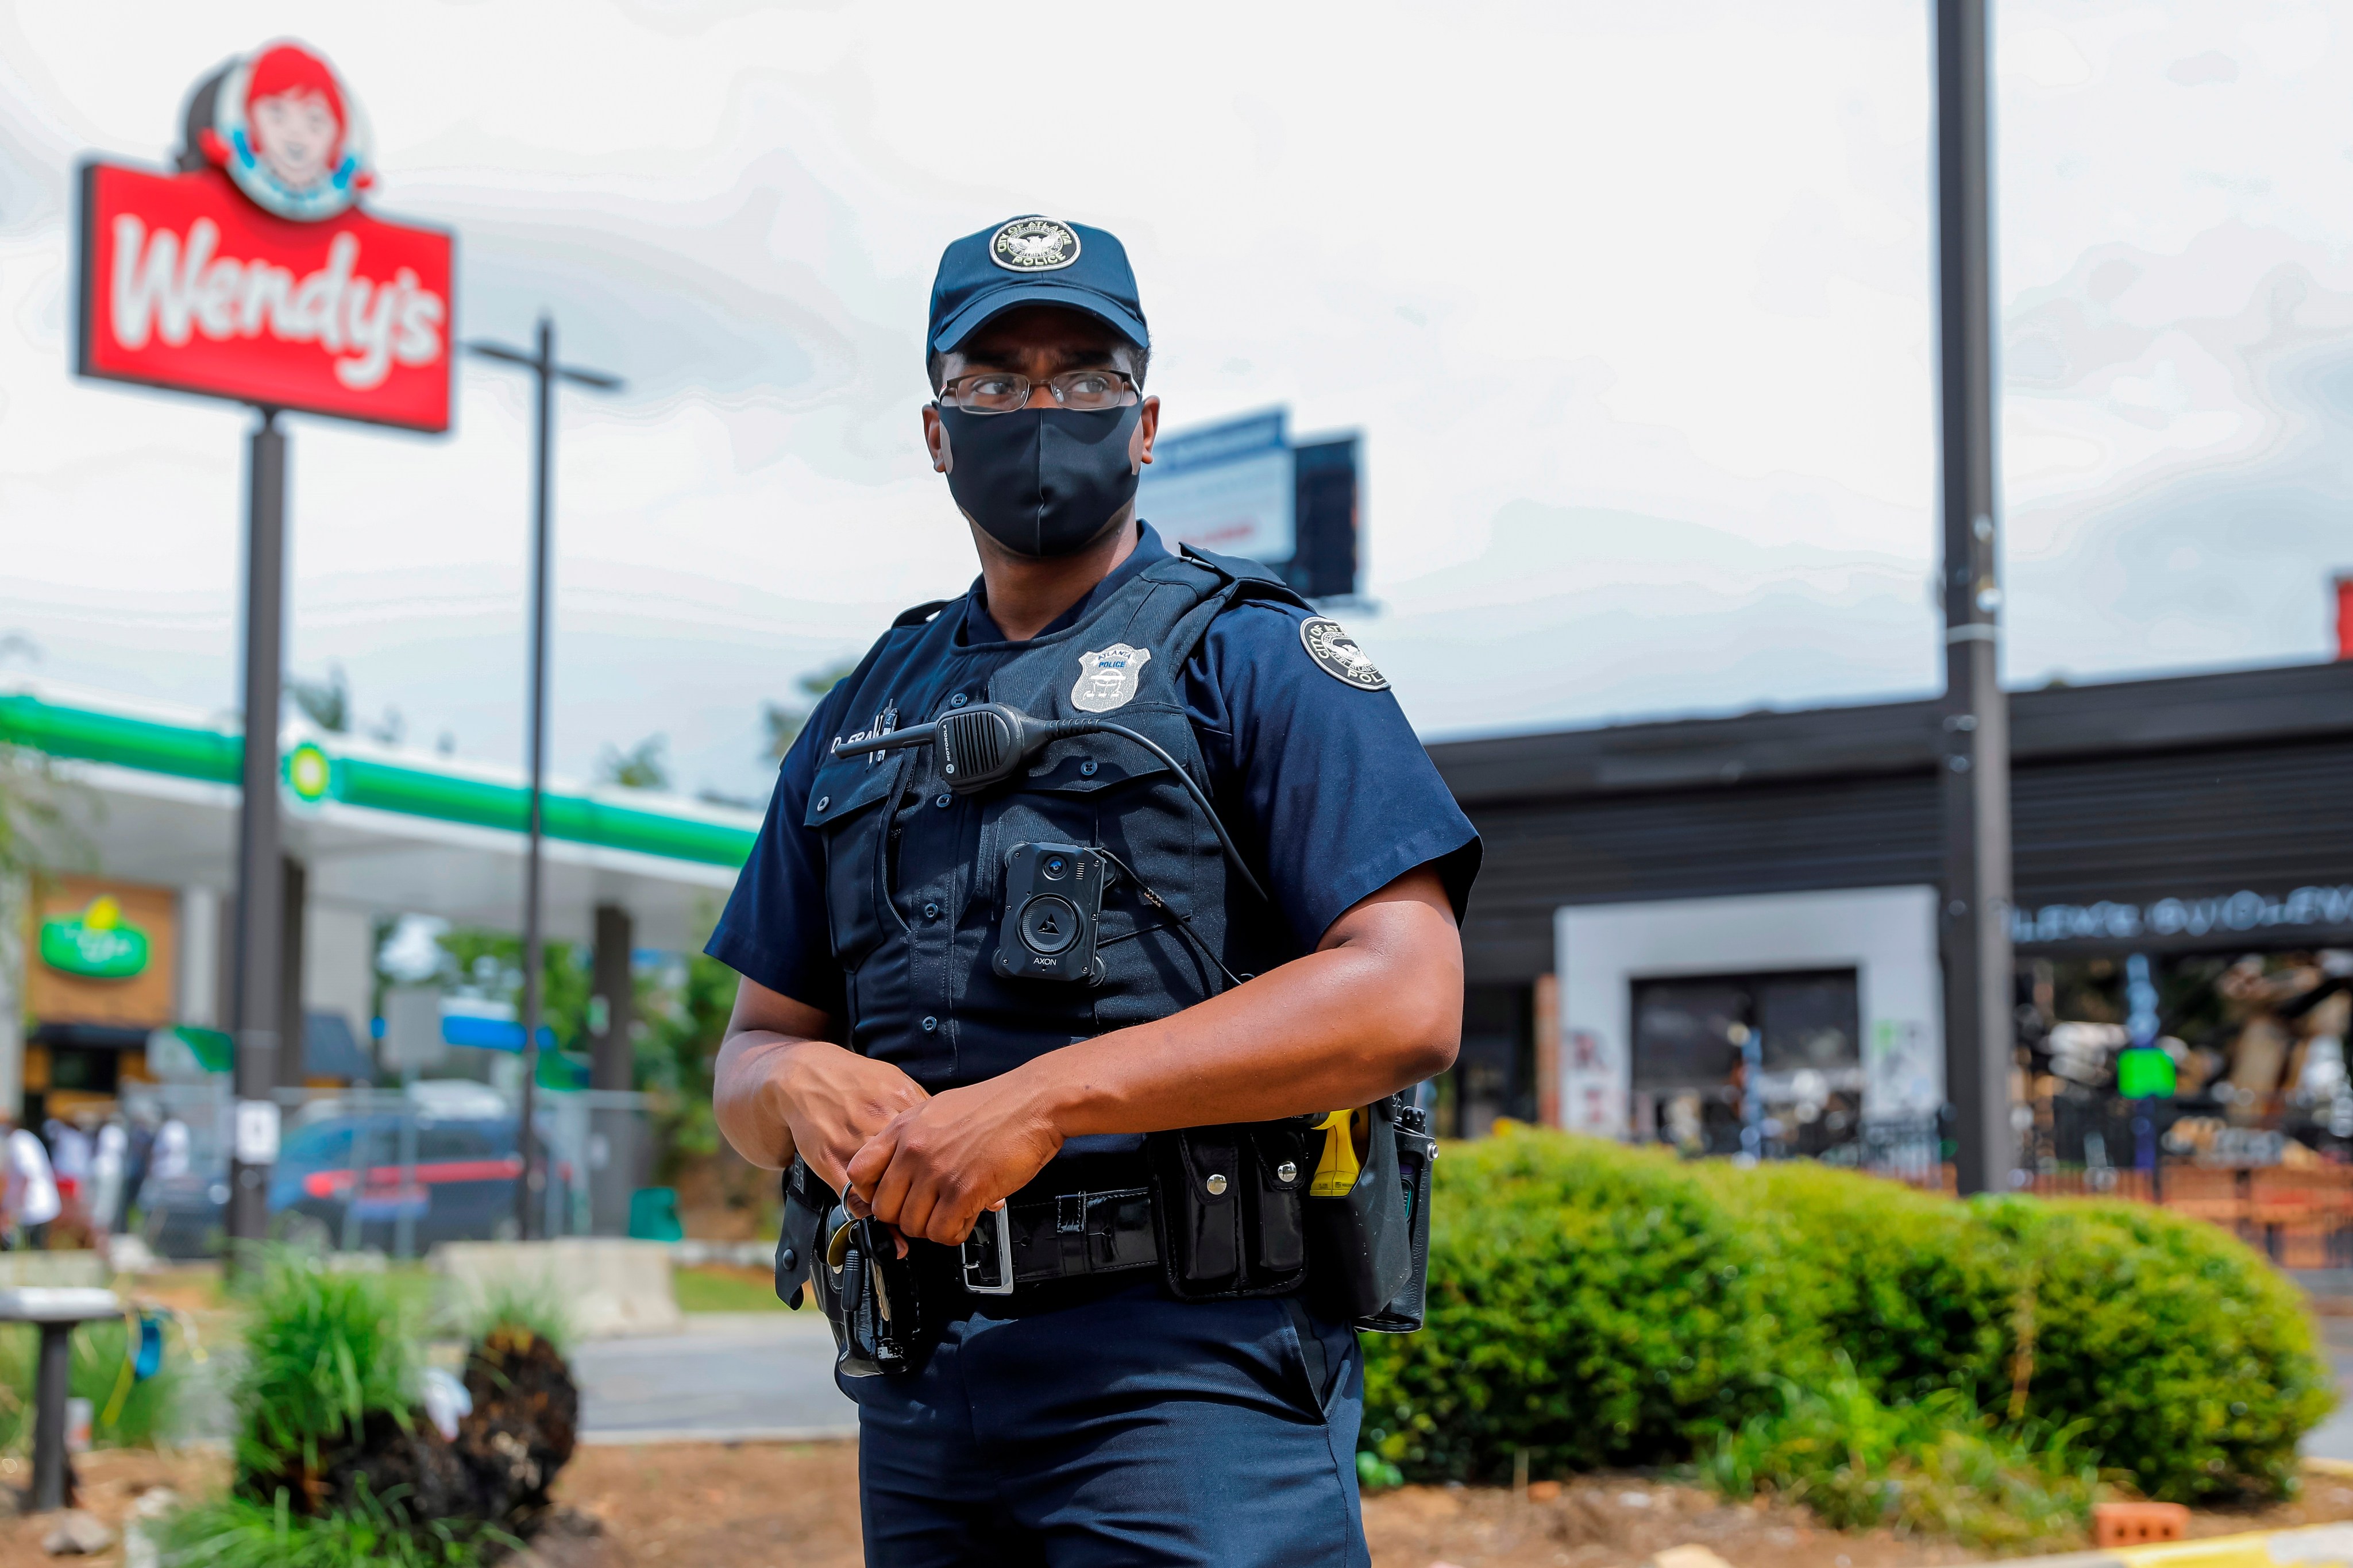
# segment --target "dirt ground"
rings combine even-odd
[[[1492,1489],[1407,1488],[1366,1500],[1366,1523],[1377,1568],[1635,1568],[1664,1547],[1704,1544],[1736,1568],[1898,1568],[1970,1562],[1974,1554],[1951,1543],[1820,1530],[1801,1509],[1725,1505],[1709,1494],[1633,1476],[1583,1478],[1533,1500]],[[850,1444],[686,1446],[583,1448],[558,1483],[557,1499],[601,1528],[600,1538],[552,1541],[539,1556],[545,1568],[859,1568],[854,1449]],[[161,1454],[106,1450],[78,1459],[83,1507],[116,1527],[139,1494],[159,1484],[190,1496],[224,1483],[227,1456],[214,1450]],[[2262,1510],[2203,1511],[2193,1517],[2193,1534],[2205,1535],[2353,1518],[2353,1479],[2311,1475],[2298,1501]],[[39,1547],[48,1521],[37,1517],[0,1519],[0,1568],[54,1564]],[[21,1487],[28,1479],[22,1461],[0,1459],[0,1487]]]
[[[1662,1549],[1686,1543],[1704,1544],[1737,1568],[1898,1568],[1970,1562],[1979,1555],[1951,1543],[1822,1530],[1803,1509],[1726,1506],[1711,1494],[1633,1476],[1580,1478],[1541,1501],[1521,1499],[1504,1489],[1411,1487],[1366,1500],[1365,1521],[1376,1568],[1638,1568]],[[754,1446],[584,1449],[565,1473],[557,1496],[603,1523],[609,1554],[596,1568],[692,1563],[698,1568],[856,1568],[860,1563],[853,1447],[840,1443],[783,1447]],[[2261,1510],[2201,1512],[2192,1527],[2200,1535],[2353,1518],[2353,1479],[2313,1476],[2299,1501]]]

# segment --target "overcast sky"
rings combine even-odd
[[[931,5],[647,3],[119,5],[84,0],[0,11],[0,624],[35,639],[44,677],[220,710],[234,703],[243,412],[69,377],[69,169],[82,153],[162,163],[189,86],[226,57],[290,32],[333,58],[375,124],[381,209],[459,231],[459,332],[522,341],[545,306],[569,355],[629,378],[625,397],[565,396],[561,431],[554,759],[579,773],[605,745],[667,735],[681,786],[764,793],[760,703],[871,640],[892,610],[960,590],[974,570],[963,527],[920,452],[923,313],[933,266],[949,238],[1030,210],[1108,226],[1129,246],[1156,341],[1152,377],[1170,428],[1287,404],[1295,432],[1362,431],[1368,610],[1349,616],[1427,737],[1918,694],[1936,680],[1929,577],[1935,485],[1927,12],[1900,0],[1139,7]],[[2348,5],[2002,3],[1999,121],[2010,677],[2015,684],[2324,658],[2329,571],[2353,565],[2353,46]],[[346,668],[364,718],[396,705],[412,736],[501,761],[519,756],[528,447],[521,381],[469,364],[446,439],[292,419],[293,668]]]

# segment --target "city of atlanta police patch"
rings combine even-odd
[[[1081,248],[1079,237],[1068,225],[1044,216],[1027,216],[1006,223],[992,237],[987,252],[999,268],[1027,274],[1067,268],[1077,259]]]
[[[1112,710],[1128,703],[1137,693],[1141,668],[1152,658],[1151,650],[1117,643],[1103,650],[1082,653],[1080,659],[1082,673],[1071,694],[1071,704],[1081,711],[1097,713]]]
[[[1324,671],[1349,686],[1366,690],[1386,690],[1391,686],[1388,679],[1334,619],[1318,616],[1304,621],[1300,627],[1301,639],[1310,656]]]

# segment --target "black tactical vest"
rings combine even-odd
[[[846,977],[848,1045],[896,1065],[932,1091],[988,1079],[1076,1040],[1173,1014],[1223,988],[1223,979],[1169,923],[1178,917],[1238,975],[1261,972],[1297,954],[1282,921],[1232,874],[1208,826],[1162,763],[1127,739],[1093,734],[1054,742],[1012,780],[974,797],[949,794],[932,746],[822,761],[803,819],[822,838],[831,948]],[[862,733],[919,723],[971,702],[997,701],[1046,719],[1099,717],[1151,736],[1207,790],[1211,786],[1181,700],[1181,671],[1214,617],[1243,596],[1303,603],[1255,563],[1188,552],[1149,563],[1069,627],[1016,645],[960,646],[961,608],[930,604],[903,615],[850,677],[843,722]],[[1102,980],[1093,985],[1001,976],[994,971],[1007,853],[1017,845],[1040,841],[1107,847],[1169,907],[1156,910],[1124,875],[1106,888],[1101,922]],[[1255,863],[1254,836],[1229,813],[1228,827]]]

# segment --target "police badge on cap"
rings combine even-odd
[[[991,237],[987,253],[997,266],[1015,272],[1030,273],[1055,270],[1071,266],[1078,258],[1082,245],[1071,226],[1054,219],[1034,216],[1013,220],[1001,226]]]
[[[1119,643],[1103,650],[1082,653],[1080,659],[1082,673],[1070,696],[1072,706],[1084,712],[1105,712],[1126,705],[1137,693],[1141,668],[1152,658],[1150,650]]]
[[[1388,679],[1334,619],[1318,616],[1302,623],[1299,633],[1304,648],[1321,669],[1347,685],[1363,690],[1386,690],[1391,686]]]

